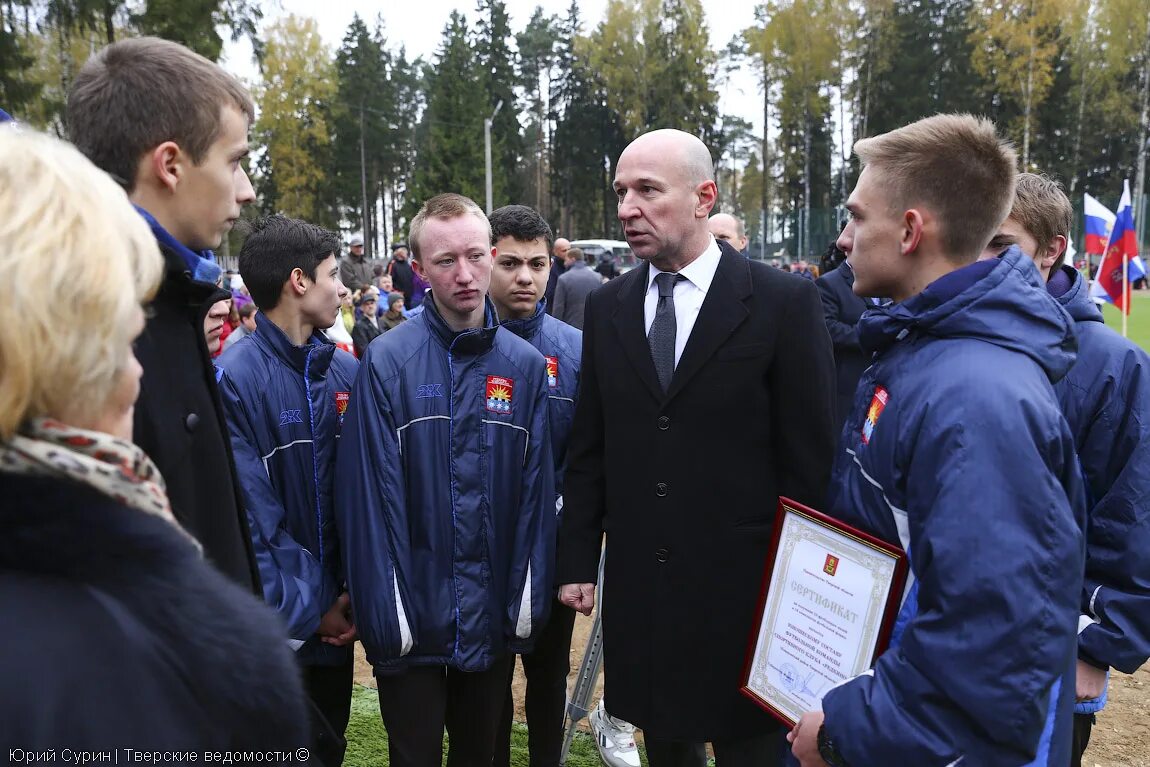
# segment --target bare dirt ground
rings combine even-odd
[[[1115,672],[1111,676],[1108,707],[1098,716],[1098,722],[1093,731],[1090,745],[1083,759],[1083,767],[1150,767],[1150,665],[1129,676]],[[579,615],[576,621],[572,645],[571,660],[572,673],[569,682],[574,678],[587,642],[592,620]],[[376,685],[363,654],[361,646],[356,646],[356,682],[371,687]],[[521,667],[517,667],[514,688],[517,721],[524,721],[523,703],[524,683]],[[597,702],[601,691],[601,681],[592,702]]]
[[[1107,707],[1099,715],[1092,733],[1090,744],[1083,759],[1083,767],[1150,767],[1150,667],[1145,666],[1133,675],[1128,676],[1117,672],[1112,673],[1109,688],[1109,699]]]

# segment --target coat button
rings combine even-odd
[[[669,427],[670,421],[669,417],[665,416],[660,416],[658,419],[658,428],[661,430],[667,430]]]
[[[668,492],[668,487],[666,483],[659,482],[656,486],[656,492],[657,496],[661,497],[665,497]]]
[[[655,555],[656,561],[660,563],[666,563],[669,558],[669,554],[668,550],[664,548],[659,548],[661,549],[656,550]]]
[[[188,432],[194,432],[199,424],[200,418],[196,413],[189,413],[185,419],[185,427]]]

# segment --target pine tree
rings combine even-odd
[[[557,25],[559,30],[556,98],[555,105],[559,116],[555,131],[552,167],[552,192],[558,217],[557,230],[567,237],[588,237],[597,235],[613,238],[619,234],[612,188],[612,169],[626,144],[620,116],[608,106],[605,86],[590,65],[588,58],[579,48],[588,44],[582,36],[577,1],[572,0],[567,16]]]
[[[660,0],[659,5],[649,4],[644,8],[655,13],[648,17],[644,26],[645,69],[647,73],[645,101],[646,115],[644,129],[674,128],[697,135],[709,146],[716,158],[722,150],[713,146],[712,140],[717,129],[718,111],[718,95],[711,84],[716,74],[717,55],[710,49],[705,15],[700,0]]]
[[[524,144],[518,117],[519,111],[515,88],[518,82],[516,53],[510,47],[511,34],[509,18],[504,0],[477,0],[479,19],[476,26],[474,47],[476,64],[480,74],[480,87],[487,97],[487,107],[480,112],[483,117],[489,116],[501,101],[502,105],[492,122],[492,170],[493,207],[522,202],[524,183],[521,163],[524,152]]]
[[[423,112],[427,90],[423,75],[424,63],[421,58],[408,61],[406,49],[402,45],[393,60],[392,75],[394,99],[394,121],[393,139],[395,154],[395,171],[391,180],[392,218],[392,230],[399,238],[402,214],[408,207],[407,202],[416,166],[418,116]]]
[[[859,136],[878,135],[939,112],[962,112],[985,113],[987,109],[984,82],[972,66],[969,18],[971,0],[895,0],[894,5],[876,36],[876,66],[871,73],[866,126]],[[908,78],[913,78],[915,87],[907,88]]]
[[[378,232],[370,216],[381,193],[380,187],[384,178],[390,177],[396,163],[393,156],[394,94],[389,71],[390,57],[383,44],[381,28],[373,35],[359,16],[355,14],[334,60],[338,89],[331,111],[335,139],[332,144],[330,186],[333,200],[350,215],[353,226],[363,231],[369,257],[373,256]]]
[[[20,114],[24,106],[34,101],[40,94],[41,87],[30,78],[28,72],[35,62],[34,57],[28,54],[21,39],[16,19],[11,7],[6,10],[4,6],[0,4],[0,106],[11,113]]]
[[[231,29],[233,41],[245,37],[251,40],[258,57],[262,57],[263,49],[256,30],[263,14],[260,5],[253,0],[148,0],[142,13],[132,14],[132,21],[141,33],[160,37],[180,43],[214,61],[219,59],[224,42],[217,31],[221,28]]]
[[[417,136],[417,159],[411,193],[405,199],[405,213],[408,221],[428,198],[443,192],[455,192],[470,197],[482,206],[485,194],[483,119],[488,114],[487,97],[480,74],[473,65],[475,57],[465,16],[453,10],[445,29],[434,67],[427,67],[427,105]]]
[[[541,6],[536,8],[524,31],[516,36],[520,66],[520,79],[528,101],[530,120],[524,134],[525,145],[533,148],[525,163],[525,199],[530,200],[545,218],[550,218],[549,167],[551,132],[552,79],[556,56],[556,17],[545,15]]]

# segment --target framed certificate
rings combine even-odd
[[[832,687],[869,669],[882,651],[886,649],[903,594],[907,568],[905,551],[789,499],[780,497],[774,539],[766,565],[756,627],[750,638],[742,692],[785,724],[792,727],[805,712],[820,709],[822,698]]]

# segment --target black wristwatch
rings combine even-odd
[[[846,761],[837,750],[833,742],[827,733],[825,725],[821,725],[817,734],[817,745],[818,751],[822,759],[831,767],[849,767]]]

